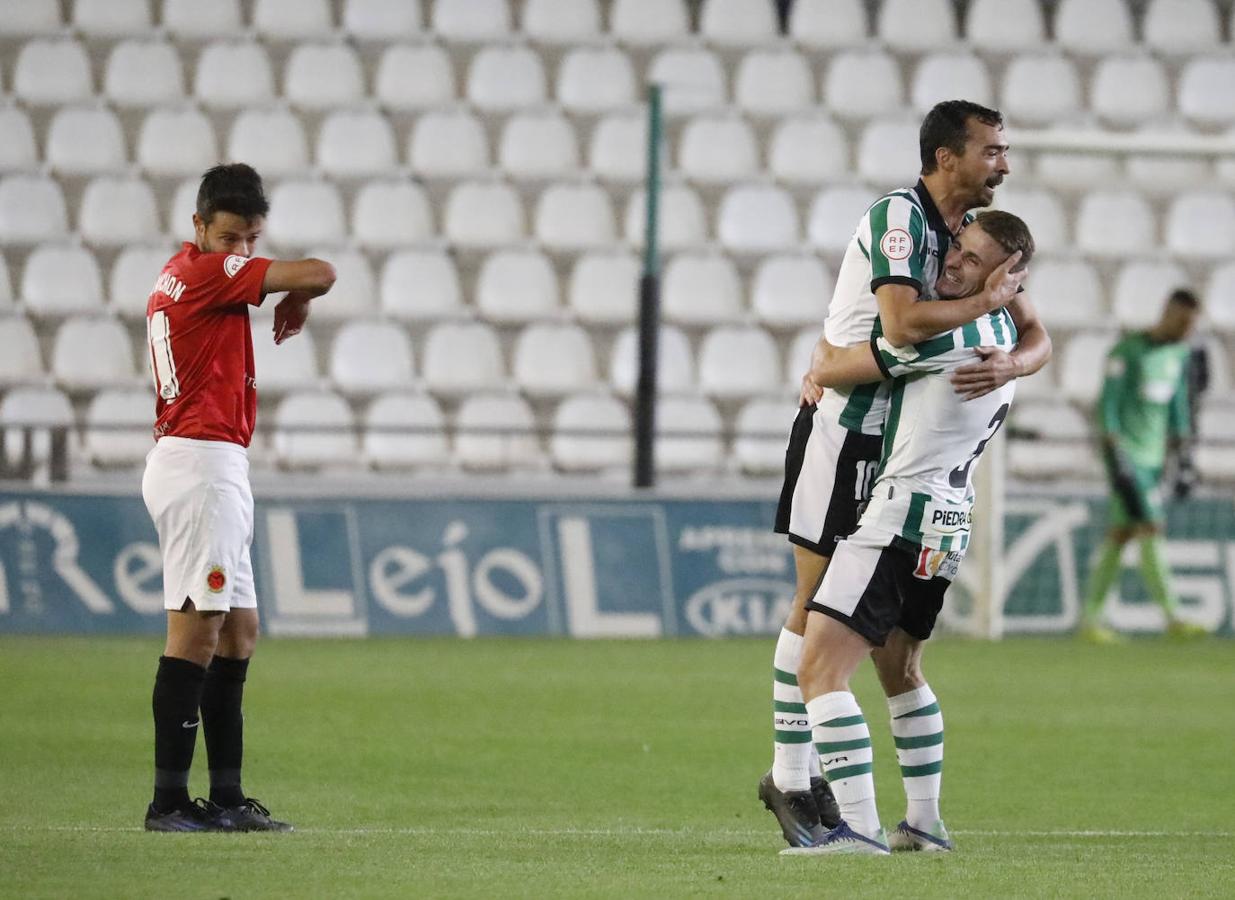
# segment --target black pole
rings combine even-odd
[[[638,488],[652,487],[655,482],[654,442],[659,320],[660,277],[657,240],[660,181],[659,155],[661,142],[661,91],[659,85],[650,85],[649,90],[649,127],[647,156],[645,246],[643,273],[640,282],[639,311],[639,367],[636,387],[634,416],[635,436],[634,484]]]

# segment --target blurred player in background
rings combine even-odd
[[[838,543],[820,587],[807,604],[809,616],[798,674],[807,714],[825,774],[838,801],[842,822],[809,845],[789,848],[785,853],[888,853],[890,849],[947,851],[953,848],[939,811],[944,739],[941,709],[921,670],[922,652],[969,542],[974,493],[973,476],[981,454],[1007,417],[1015,389],[1014,379],[971,400],[951,382],[951,373],[972,363],[980,347],[1014,353],[1019,335],[1008,309],[998,309],[947,333],[898,348],[883,336],[864,345],[838,348],[826,343],[807,377],[820,389],[892,379],[882,455],[871,498],[854,533]],[[1026,223],[1006,211],[986,211],[965,227],[949,252],[935,288],[939,306],[964,305],[960,299],[980,292],[994,270],[1026,266],[1035,249]],[[886,695],[908,809],[889,842],[876,812],[870,732],[848,682],[866,656],[871,656]]]
[[[1109,528],[1090,577],[1080,635],[1099,644],[1119,641],[1120,636],[1100,624],[1105,599],[1120,574],[1123,547],[1134,538],[1140,543],[1141,573],[1153,600],[1164,610],[1170,634],[1187,637],[1204,634],[1204,629],[1180,620],[1163,547],[1163,476],[1169,450],[1176,458],[1176,493],[1186,495],[1194,480],[1190,451],[1193,392],[1189,390],[1191,349],[1188,342],[1200,315],[1200,303],[1194,292],[1180,289],[1170,295],[1157,324],[1148,331],[1128,334],[1113,347],[1107,358],[1104,381],[1095,417],[1110,494]]]
[[[162,557],[167,638],[154,685],[155,787],[144,825],[151,831],[290,831],[291,826],[273,819],[259,802],[245,796],[240,783],[243,743],[242,695],[249,663],[259,631],[250,548],[253,526],[253,500],[249,485],[247,449],[254,430],[257,405],[254,359],[248,307],[260,305],[268,293],[288,291],[275,310],[275,342],[297,335],[308,318],[310,299],[328,291],[336,278],[332,265],[321,260],[275,261],[254,255],[269,207],[259,174],[246,164],[210,168],[201,179],[193,220],[195,235],[164,267],[148,300],[147,319],[151,367],[156,389],[155,448],[148,454],[142,487],[144,501],[157,529]],[[210,779],[210,800],[189,800],[188,781],[199,722],[204,728]]]
[[[917,302],[932,298],[944,259],[957,235],[972,218],[969,210],[990,205],[996,188],[1010,172],[1001,113],[967,101],[946,101],[935,106],[923,120],[919,138],[922,177],[913,188],[894,191],[874,203],[858,224],[845,252],[825,324],[826,340],[835,346],[863,345],[883,335],[895,346],[906,346],[947,331],[1008,305],[1021,333],[1021,345],[1010,353],[993,347],[956,373],[955,388],[969,398],[995,390],[1015,377],[1037,371],[1050,356],[1050,340],[1023,294],[1012,300],[1021,277],[1008,278],[1010,264],[987,272],[989,279],[964,300],[946,304]],[[815,594],[837,541],[855,529],[860,505],[868,499],[881,452],[884,416],[888,406],[888,387],[875,383],[821,393],[807,377],[786,455],[786,474],[774,529],[792,542],[797,583],[793,604],[774,653],[774,767],[760,780],[758,796],[777,819],[787,842],[798,846],[814,842],[840,819],[821,773],[796,675],[807,621],[806,601]]]

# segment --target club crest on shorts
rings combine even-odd
[[[921,580],[929,580],[935,577],[942,577],[950,581],[955,580],[959,567],[961,557],[959,553],[923,547],[919,553],[913,576]]]
[[[226,575],[222,566],[216,565],[209,569],[206,579],[206,584],[209,590],[213,593],[220,593],[226,585],[227,581]]]

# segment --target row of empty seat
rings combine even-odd
[[[330,0],[254,0],[250,23],[244,20],[240,0],[162,0],[156,24],[150,0],[73,0],[70,21],[62,22],[60,0],[22,0],[0,23],[0,36],[54,34],[67,24],[84,35],[105,39],[149,32],[158,24],[180,40],[233,34],[250,24],[255,33],[269,42],[330,37],[341,33],[360,40],[385,41],[420,35],[427,26],[437,37],[456,42],[488,41],[509,36],[518,28],[530,39],[547,44],[565,44],[596,40],[605,35],[636,47],[683,40],[693,33],[688,0],[530,0],[517,5],[504,0],[400,0],[345,0],[337,22]],[[873,38],[903,51],[946,46],[963,39],[995,52],[1053,40],[1075,53],[1091,53],[1131,46],[1140,36],[1146,46],[1169,53],[1211,49],[1222,44],[1222,22],[1214,0],[1148,0],[1140,17],[1127,0],[967,0],[962,17],[954,0],[881,0],[871,21],[865,0],[793,0],[787,25],[791,39],[815,49],[864,43]],[[701,0],[697,35],[718,47],[751,46],[779,40],[774,0]]]
[[[507,44],[483,47],[470,59],[461,98],[449,53],[436,44],[395,44],[381,53],[370,88],[359,53],[345,44],[302,44],[290,52],[282,76],[282,95],[295,109],[313,111],[357,105],[369,97],[391,110],[412,110],[450,105],[463,98],[481,111],[500,114],[541,107],[550,101],[548,67],[533,47]],[[815,73],[808,54],[791,49],[751,50],[738,63],[732,77],[732,104],[751,115],[777,116],[809,109],[818,102],[838,117],[865,119],[910,108],[920,114],[942,99],[960,96],[991,105],[996,101],[995,80],[988,65],[975,53],[956,49],[929,54],[913,64],[907,91],[901,62],[893,53],[869,47],[830,54]],[[1175,85],[1165,64],[1148,55],[1118,54],[1099,60],[1086,85],[1075,61],[1059,53],[1038,51],[1013,58],[1002,75],[998,99],[1020,124],[1045,124],[1089,110],[1110,126],[1132,126],[1174,111],[1204,127],[1235,122],[1235,102],[1224,88],[1235,75],[1235,61],[1228,55],[1197,55],[1183,62]],[[117,107],[168,106],[186,100],[185,65],[171,42],[129,40],[113,47],[103,72],[100,94]],[[571,48],[558,63],[552,96],[566,111],[587,115],[631,107],[642,99],[632,58],[618,47]],[[269,104],[277,98],[275,74],[266,49],[261,43],[228,41],[211,43],[199,53],[192,83],[192,95],[206,107],[227,109]],[[44,106],[90,101],[96,91],[85,46],[71,39],[32,39],[20,47],[12,78],[12,96],[25,105]],[[665,85],[665,110],[671,115],[718,109],[730,104],[729,77],[720,56],[706,48],[689,46],[663,49],[648,63],[646,81]]]

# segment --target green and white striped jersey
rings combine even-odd
[[[959,367],[976,362],[975,347],[996,347],[1009,352],[1016,347],[1017,333],[1011,315],[1002,308],[962,327],[907,348],[894,348],[883,338],[872,338],[872,348],[890,386],[888,415],[883,437],[883,451],[870,502],[860,521],[858,530],[878,533],[890,541],[897,537],[918,546],[947,551],[963,551],[968,547],[973,499],[972,480],[979,456],[1007,416],[1015,389],[1015,380],[976,400],[963,400],[947,376]]]
[[[824,325],[826,340],[837,347],[867,342],[882,335],[875,292],[882,284],[895,283],[914,287],[923,298],[934,299],[936,282],[953,237],[921,179],[913,188],[893,191],[876,201],[863,215],[845,251]],[[888,385],[882,384],[826,391],[818,408],[848,429],[874,435],[881,434],[888,402]],[[971,215],[967,214],[963,223],[973,220]]]

